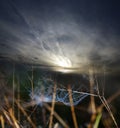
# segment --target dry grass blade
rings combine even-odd
[[[53,114],[56,118],[63,126],[65,128],[69,128],[69,127],[59,115],[54,111],[53,110]],[[44,103],[44,107],[49,111],[51,112],[51,108],[48,104]]]
[[[102,103],[97,109],[98,114],[100,112],[102,112],[103,107],[105,107],[109,113],[116,127],[118,128],[118,125],[116,121],[110,108],[108,104],[118,97],[120,94],[120,90],[111,96],[109,96],[111,97],[106,100],[104,96],[100,96],[99,87],[98,86],[98,82],[96,78],[95,76],[95,78],[97,85],[98,96],[100,99]]]
[[[68,86],[69,99],[70,100],[71,110],[73,119],[74,125],[75,128],[78,128],[77,120],[76,117],[74,107],[72,95],[72,91],[70,86]]]
[[[117,128],[118,128],[118,125],[112,112],[105,98],[103,96],[103,99],[108,109],[108,111],[116,127]]]
[[[93,70],[89,70],[89,74],[90,84],[90,93],[93,94],[94,93],[93,90],[94,83]],[[94,96],[90,95],[90,101],[91,99],[90,104],[91,113],[94,113],[92,114],[96,113],[95,101]]]
[[[15,100],[14,102],[15,98],[15,65],[13,65],[13,74],[12,78],[13,76],[12,81],[12,91],[13,95],[12,104],[12,108],[14,111],[14,106]]]
[[[32,126],[34,128],[36,128],[35,124],[33,123],[31,119],[24,110],[24,109],[16,99],[15,102],[16,103],[18,107],[21,111],[27,118],[27,119]]]
[[[87,128],[92,128],[93,126],[93,124],[96,118],[96,111],[95,100],[93,95],[90,95],[90,104],[89,109],[90,113],[92,113],[90,121],[90,123],[89,123]],[[93,70],[89,70],[89,74],[90,88],[90,93],[93,94],[94,93],[93,90],[94,83]]]
[[[64,128],[69,128],[69,127],[59,115],[54,111],[53,110],[53,114],[58,121],[62,124]],[[37,104],[33,101],[28,104],[24,105],[24,109],[25,108],[36,105]],[[48,104],[44,102],[43,105],[49,112],[51,112],[51,108]]]
[[[110,103],[119,96],[120,96],[120,90],[111,96],[106,100],[108,104],[109,103]],[[104,106],[104,104],[101,104],[98,109],[102,109]]]
[[[8,111],[8,115],[6,111],[3,112],[4,114],[7,118],[11,125],[12,125],[16,128],[20,128],[18,124],[18,122],[14,114],[14,109],[13,108],[15,107],[11,108],[7,97],[6,96],[4,97],[7,107],[9,108]]]
[[[17,100],[20,101],[20,86],[19,79],[17,83],[18,87],[17,85],[17,92],[18,90],[17,95]],[[20,110],[18,109],[17,112],[17,116],[19,122],[20,120]]]
[[[32,77],[30,81],[31,83],[32,93],[32,97],[34,95],[33,93],[34,81],[33,83],[34,79],[34,75],[33,77],[34,70],[33,72],[33,65],[32,67]]]
[[[105,106],[105,107],[109,113],[116,127],[117,128],[118,128],[118,125],[112,112],[108,104],[108,102],[109,101],[110,104],[110,101],[108,100],[107,102],[107,100],[103,97],[104,98],[100,98],[102,103],[103,103],[99,108],[98,106],[98,111],[102,110],[103,107]]]
[[[50,119],[49,128],[52,128],[53,118],[54,108],[55,104],[56,92],[56,83],[54,86],[53,98],[52,101],[52,106],[51,110]]]
[[[18,124],[18,121],[16,119],[13,111],[11,107],[9,110],[9,112],[10,116],[13,121],[14,125],[16,128],[20,128]]]
[[[100,99],[102,103],[97,109],[98,112],[102,110],[104,106],[106,108],[110,115],[116,127],[118,128],[118,125],[112,112],[108,104],[118,97],[119,95],[120,97],[120,90],[111,96],[106,100],[105,97],[103,97],[99,96]]]
[[[3,112],[3,113],[8,121],[10,125],[13,125],[12,120],[11,120],[9,115],[8,112],[7,113],[4,109]]]
[[[0,115],[1,127],[4,128],[5,128],[4,123],[4,119],[2,115]]]

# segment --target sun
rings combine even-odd
[[[66,73],[70,72],[71,67],[72,69],[72,64],[71,60],[67,57],[59,55],[55,55],[57,56],[53,56],[53,62],[56,67],[56,70],[62,72]]]
[[[69,59],[66,57],[62,56],[58,56],[56,59],[56,61],[57,65],[64,68],[68,68],[72,67],[72,63],[71,63],[70,59]]]

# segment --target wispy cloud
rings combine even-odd
[[[77,21],[78,13],[76,16],[72,11],[65,9],[57,8],[55,7],[51,10],[55,12],[50,12],[51,9],[44,6],[39,9],[39,6],[33,5],[33,8],[30,9],[31,6],[21,6],[16,3],[4,3],[2,10],[3,12],[1,16],[0,23],[1,30],[0,31],[0,52],[1,56],[2,56],[25,62],[30,63],[40,64],[55,67],[62,67],[61,63],[58,61],[66,62],[66,68],[68,63],[68,68],[77,69],[76,71],[85,69],[91,65],[108,66],[115,63],[119,60],[120,53],[119,52],[119,46],[120,48],[119,42],[120,40],[118,36],[116,36],[114,32],[109,31],[104,31],[104,26],[99,26],[95,24],[94,27],[87,24],[88,21],[86,22],[79,16],[81,20]],[[102,34],[106,32],[106,35]],[[6,10],[7,7],[7,12]]]

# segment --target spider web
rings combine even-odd
[[[34,91],[31,91],[30,96],[33,101],[38,105],[42,105],[43,102],[52,102],[53,94],[53,90],[55,83],[53,80],[44,78],[38,81],[38,85],[32,90]],[[83,85],[79,85],[79,89],[78,87],[75,86],[77,85],[72,85],[71,92],[73,101],[73,105],[77,105],[78,104],[84,99],[88,96],[91,95],[89,91],[89,88],[87,86]],[[55,102],[60,102],[68,106],[72,106],[71,105],[69,98],[69,93],[67,87],[66,87],[63,85],[57,84],[56,94],[56,98]],[[95,95],[94,93],[93,95]]]

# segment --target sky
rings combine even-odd
[[[82,0],[18,0],[0,0],[0,59],[9,59],[17,62],[30,64],[35,65],[42,67],[46,67],[51,70],[67,72],[76,72],[76,73],[88,71],[90,67],[96,67],[97,70],[105,70],[108,72],[113,72],[120,71],[120,34],[120,7],[119,0]]]

